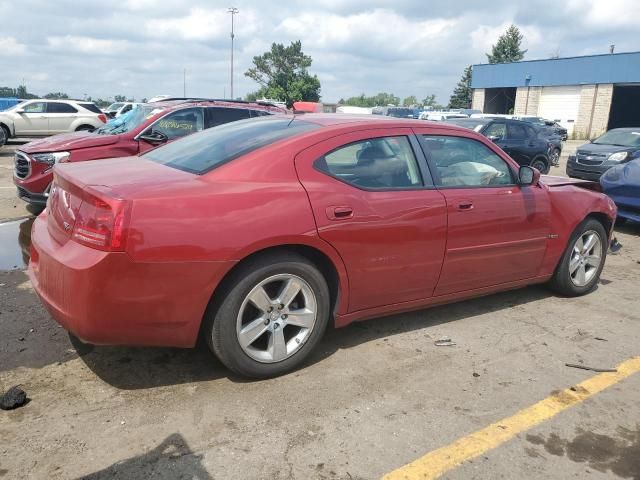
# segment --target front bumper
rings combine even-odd
[[[69,239],[63,246],[50,237],[47,226],[48,216],[46,211],[34,221],[31,238],[32,242],[28,275],[35,291],[53,318],[66,329],[85,342],[95,344],[180,347],[192,347],[196,341],[205,310],[215,287],[223,275],[232,265],[227,262],[136,262],[125,252],[104,252],[87,247]]]
[[[584,180],[599,181],[600,177],[614,165],[584,165],[576,163],[576,159],[574,155],[568,157],[566,172],[569,177],[584,179]]]
[[[53,169],[51,166],[33,161],[29,155],[20,151],[16,151],[14,162],[14,172],[13,179],[18,191],[17,190],[18,197],[27,202],[37,205],[45,205],[47,201],[49,189],[53,179]],[[21,162],[20,167],[18,162]]]
[[[50,187],[50,183],[44,193],[39,193],[41,194],[31,192],[21,186],[17,186],[17,195],[20,199],[33,205],[42,206],[46,206],[48,199]]]

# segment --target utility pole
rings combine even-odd
[[[239,9],[235,7],[229,7],[227,11],[231,14],[231,51],[230,74],[230,98],[233,99],[234,97],[233,89],[234,77],[234,16],[239,13]]]

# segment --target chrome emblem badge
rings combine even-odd
[[[71,225],[67,222],[65,222],[67,221],[63,222],[63,226],[65,231],[69,231],[71,229]]]

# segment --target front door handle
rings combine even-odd
[[[353,218],[353,209],[348,206],[330,206],[326,210],[327,217],[331,220],[343,220]]]
[[[467,211],[472,210],[474,206],[472,201],[463,201],[459,203],[457,208],[461,211]]]

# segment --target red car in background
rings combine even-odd
[[[368,318],[440,304],[547,281],[559,293],[570,296],[584,295],[595,287],[603,267],[617,207],[590,182],[541,176],[530,166],[519,166],[492,142],[474,131],[438,123],[381,117],[311,114],[254,119],[231,123],[187,137],[137,157],[56,166],[48,209],[34,221],[29,275],[36,292],[54,318],[76,336],[89,343],[192,347],[201,334],[221,361],[233,371],[255,378],[279,375],[299,366],[320,340],[330,319],[339,327]]]
[[[137,108],[97,129],[54,136],[22,145],[15,153],[14,183],[17,187],[18,197],[34,205],[45,206],[53,176],[52,168],[56,163],[73,162],[138,155],[165,143],[214,126],[238,120],[265,115],[287,113],[284,109],[266,103],[219,100],[178,99],[139,105]]]

